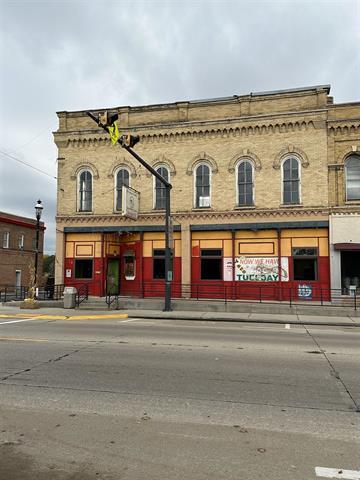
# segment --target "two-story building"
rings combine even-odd
[[[136,107],[121,107],[108,109],[119,114],[118,126],[122,134],[131,133],[141,136],[135,150],[172,184],[171,210],[174,227],[173,242],[173,295],[218,297],[283,299],[287,298],[330,299],[330,285],[341,288],[341,278],[330,283],[330,263],[339,266],[339,251],[344,266],[350,247],[339,250],[339,244],[360,243],[360,239],[350,220],[349,229],[355,236],[351,243],[348,237],[330,243],[335,260],[329,261],[329,218],[334,226],[340,214],[353,219],[360,210],[359,178],[359,104],[335,105],[329,95],[330,87],[326,85],[220,98]],[[104,295],[109,284],[122,295],[158,296],[163,294],[165,269],[164,264],[164,187],[127,152],[118,145],[112,146],[108,135],[87,116],[85,111],[58,113],[59,129],[54,135],[58,150],[57,229],[57,259],[56,282],[69,285],[88,284],[92,295]],[[129,186],[140,193],[140,208],[137,220],[123,216],[122,190]],[[356,282],[356,274],[352,269],[348,276]]]
[[[0,213],[0,286],[18,287],[23,286],[28,287],[33,280],[30,276],[34,275],[35,265],[36,233],[36,220],[3,212]],[[41,221],[39,233],[39,251],[37,273],[38,271],[39,286],[42,282],[43,248],[45,226]]]

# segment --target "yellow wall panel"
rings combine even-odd
[[[319,255],[322,256],[329,256],[329,248],[328,239],[326,238],[320,238],[319,241]]]
[[[289,258],[292,254],[291,249],[291,239],[282,239],[281,242],[281,256],[289,256]]]
[[[93,256],[94,252],[94,246],[93,244],[83,245],[85,244],[76,243],[75,250],[76,257],[77,256]]]
[[[231,239],[231,232],[229,231],[206,231],[202,232],[192,232],[192,239],[194,240],[199,239],[201,240],[206,239]]]
[[[240,255],[252,255],[250,254],[257,255],[275,255],[276,251],[275,242],[268,241],[270,242],[257,242],[247,243],[239,242],[237,251],[236,253]]]
[[[67,242],[66,245],[66,252],[65,256],[69,258],[73,258],[74,256],[74,243],[72,242]]]
[[[143,241],[143,257],[152,257],[152,241]]]
[[[288,238],[293,237],[291,238],[302,237],[328,237],[328,229],[325,228],[321,229],[323,228],[319,229],[287,229],[282,231],[281,234],[282,238]]]
[[[232,240],[224,240],[223,243],[223,256],[226,257],[232,257]]]
[[[165,239],[165,235],[164,232],[144,232],[143,239],[146,240],[160,240]]]
[[[318,239],[316,238],[293,238],[292,241],[292,246],[295,247],[317,247],[318,245]]]
[[[200,247],[201,249],[212,248],[222,248],[222,240],[200,240]]]
[[[71,241],[86,242],[97,241],[101,241],[101,234],[99,233],[68,233],[70,234],[66,234],[66,240]]]
[[[264,230],[254,231],[246,230],[236,231],[235,238],[238,239],[250,239],[254,240],[259,239],[273,239],[277,238],[277,234],[276,230]]]

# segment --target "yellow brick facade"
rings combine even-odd
[[[191,231],[193,225],[250,224],[305,222],[327,222],[332,211],[360,211],[360,202],[345,203],[343,163],[349,152],[360,152],[360,104],[334,105],[327,86],[262,93],[192,102],[185,102],[137,107],[120,107],[109,110],[119,113],[119,128],[122,133],[130,132],[141,137],[135,148],[138,154],[154,167],[165,165],[169,169],[172,188],[171,209],[175,225],[181,230],[175,243],[176,252],[181,258],[181,274],[183,283],[191,283],[191,248],[197,234]],[[117,146],[112,146],[108,135],[82,112],[59,112],[59,129],[54,135],[58,150],[57,233],[57,282],[62,283],[64,269],[63,258],[67,255],[63,231],[67,228],[110,228],[161,227],[164,223],[164,213],[154,209],[154,179],[129,153]],[[114,175],[118,166],[126,166],[130,172],[130,186],[140,192],[140,213],[137,220],[127,219],[115,211],[114,192]],[[284,205],[282,198],[282,160],[293,155],[300,161],[300,203],[295,205]],[[238,208],[236,190],[236,166],[241,159],[250,159],[254,167],[254,206]],[[211,206],[207,208],[194,208],[194,169],[199,162],[206,162],[211,168]],[[93,175],[93,207],[90,213],[78,213],[77,182],[78,172],[83,168],[90,169]],[[231,235],[229,231],[230,236],[224,248],[231,251]],[[212,232],[208,232],[207,239],[210,246]],[[260,248],[268,255],[265,242]],[[252,243],[261,242],[252,235]],[[321,247],[322,251],[327,250],[324,242]],[[247,235],[246,230],[236,235]],[[144,242],[144,254],[148,247]]]

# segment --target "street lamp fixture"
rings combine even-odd
[[[36,220],[37,220],[36,227],[36,236],[35,255],[35,259],[34,280],[34,288],[36,293],[37,283],[38,262],[39,244],[40,223],[41,215],[42,217],[43,206],[41,200],[38,200],[36,206],[35,204]]]

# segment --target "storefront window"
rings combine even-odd
[[[78,279],[88,279],[92,278],[93,274],[93,260],[91,259],[76,259],[75,262],[75,278]]]
[[[300,248],[293,248],[292,252],[293,256],[293,274],[294,280],[307,281],[313,281],[317,280],[317,254],[317,248],[302,247]]]
[[[222,280],[222,249],[201,249],[201,280]]]
[[[133,254],[126,254],[124,258],[124,264],[125,262],[124,269],[124,273],[126,280],[134,280],[136,275],[135,272],[136,272],[135,265],[135,255]]]
[[[165,249],[154,249],[153,252],[153,278],[156,279],[165,279]]]

